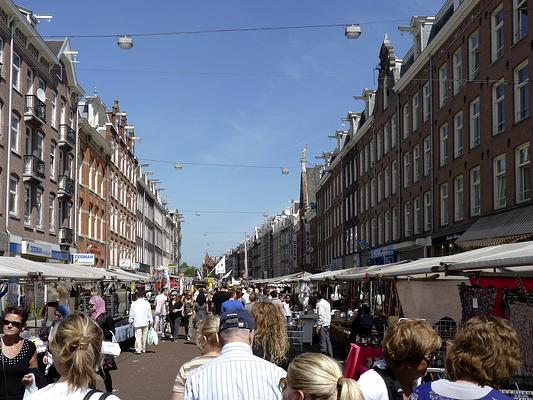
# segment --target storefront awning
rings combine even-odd
[[[522,207],[485,216],[480,218],[473,224],[457,239],[455,243],[464,249],[468,249],[499,245],[500,244],[515,243],[533,238],[533,205]]]
[[[347,269],[335,270],[331,271],[327,271],[315,274],[309,275],[308,277],[302,278],[299,280],[308,281],[319,281],[334,280],[338,278],[342,280],[342,276],[350,273],[354,273],[361,268],[349,268]]]

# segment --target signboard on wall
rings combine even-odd
[[[95,254],[85,253],[75,253],[71,255],[73,264],[85,265],[89,265],[94,266],[95,262]]]

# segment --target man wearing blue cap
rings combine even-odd
[[[248,400],[252,399],[281,400],[283,395],[279,389],[280,379],[286,376],[286,372],[274,364],[253,355],[252,348],[255,325],[252,315],[247,310],[236,310],[222,313],[220,320],[219,337],[223,346],[222,350],[219,356],[190,375],[186,383],[184,400],[191,400]]]

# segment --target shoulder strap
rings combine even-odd
[[[104,400],[108,398],[108,397],[112,395],[112,393],[108,392],[103,393],[100,397],[99,400]]]
[[[101,391],[94,389],[92,389],[88,391],[84,397],[83,400],[89,400],[93,394],[98,393]]]
[[[379,374],[384,381],[387,388],[388,396],[389,400],[403,400],[403,392],[399,382],[388,368],[382,369],[378,367],[372,368]]]

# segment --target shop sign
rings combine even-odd
[[[37,256],[44,257],[52,257],[52,251],[50,247],[42,247],[31,242],[27,241],[22,241],[21,244],[21,253],[24,254]]]
[[[132,269],[133,266],[132,263],[130,259],[119,259],[119,267],[122,268]]]
[[[446,236],[445,240],[448,241],[459,239],[458,238],[462,235],[458,234],[452,234],[454,235],[450,235]]]
[[[85,265],[89,265],[94,266],[95,262],[95,254],[83,253],[75,253],[71,255],[73,264]]]

